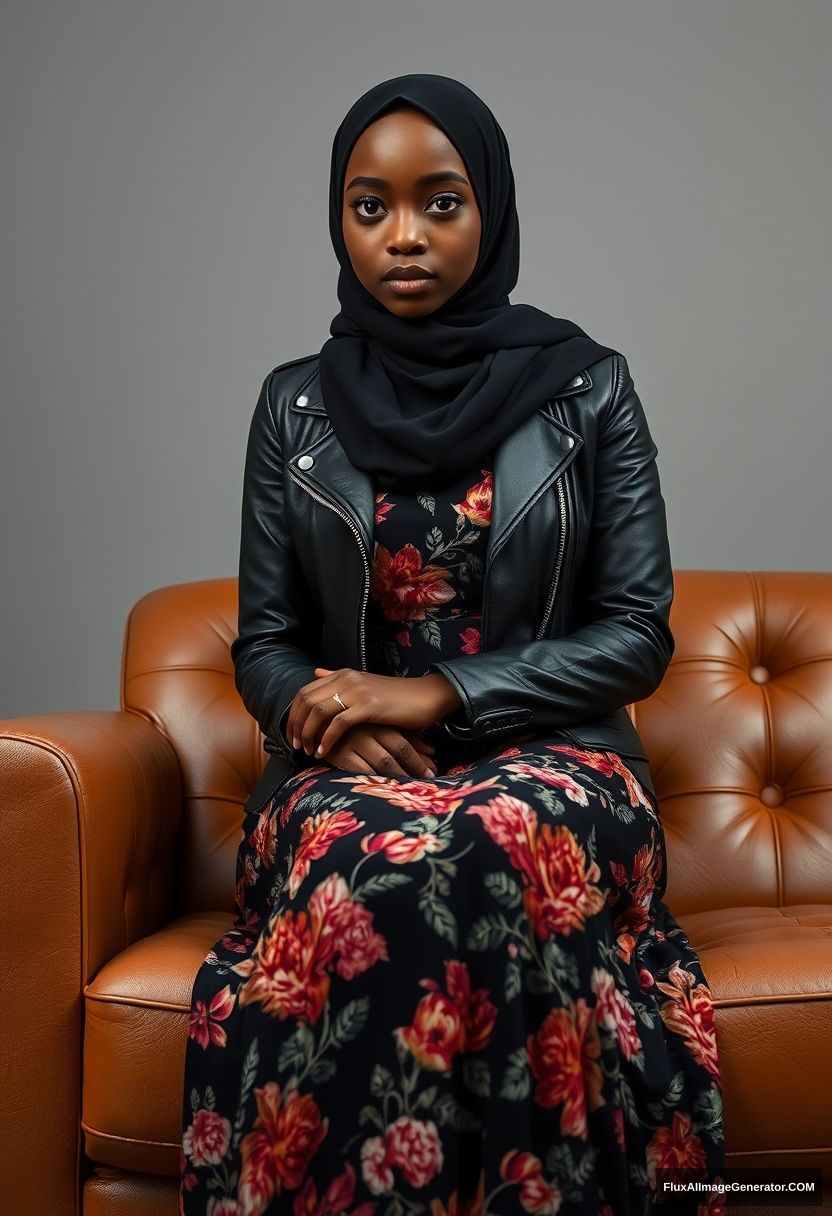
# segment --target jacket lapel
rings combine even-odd
[[[519,522],[576,455],[583,443],[582,437],[553,415],[553,402],[548,400],[495,450],[493,462],[493,489],[491,528],[486,559],[487,565],[507,540]],[[338,507],[359,529],[368,554],[372,554],[375,503],[372,477],[352,465],[329,424],[324,434],[294,455],[292,465],[303,470],[302,477],[326,499]],[[289,407],[296,413],[326,415],[320,391],[318,371]],[[558,397],[582,390],[592,384],[586,372],[581,374]],[[311,466],[304,469],[303,457],[313,457]]]

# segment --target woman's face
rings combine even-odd
[[[410,107],[388,112],[368,125],[355,143],[345,170],[341,231],[357,279],[390,311],[402,317],[425,316],[439,307],[465,284],[476,264],[481,232],[481,217],[463,160],[442,130],[420,111]],[[420,267],[431,275],[404,282],[384,277],[397,267]]]

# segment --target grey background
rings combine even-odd
[[[161,585],[236,574],[242,473],[248,425],[262,380],[275,364],[320,348],[336,310],[336,263],[327,230],[327,184],[333,131],[352,101],[374,82],[411,70],[458,76],[483,96],[507,132],[515,170],[521,226],[521,278],[512,298],[573,319],[599,340],[626,353],[657,444],[675,567],[811,570],[831,567],[832,404],[830,400],[832,131],[828,67],[832,38],[832,7],[824,0],[614,0],[574,3],[455,0],[451,4],[308,0],[303,4],[163,0],[29,3],[3,4],[2,105],[4,179],[2,365],[2,716],[80,708],[116,708],[123,623],[134,600]]]

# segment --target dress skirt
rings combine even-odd
[[[656,803],[616,753],[587,751],[542,739],[503,744],[464,764],[439,766],[434,780],[356,774],[319,764],[292,777],[260,813],[247,815],[238,860],[234,926],[210,952],[195,979],[187,1047],[181,1190],[183,1216],[258,1216],[262,1213],[570,1214],[613,1216],[651,1212],[658,1170],[690,1171],[690,1177],[715,1178],[724,1164],[721,1091],[711,998],[697,955],[665,904],[665,839]],[[701,1199],[657,1205],[658,1212],[716,1213]]]
[[[724,1208],[722,1197],[662,1192],[661,1179],[715,1181],[724,1167],[721,1088],[712,1001],[698,957],[665,903],[667,850],[658,805],[617,753],[577,749],[560,736],[515,735],[499,742],[456,743],[437,725],[424,734],[435,745],[434,778],[356,773],[322,760],[293,774],[260,812],[244,815],[237,859],[233,925],[207,954],[194,980],[186,1050],[180,1166],[181,1216],[411,1216],[632,1216],[655,1211],[714,1216]],[[401,678],[425,673],[437,657],[463,656],[479,650],[483,567],[491,518],[492,473],[488,461],[439,493],[377,494],[371,593],[367,617],[369,670]]]

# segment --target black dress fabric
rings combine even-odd
[[[238,856],[233,926],[208,953],[194,981],[186,1056],[180,1189],[181,1216],[258,1216],[262,1213],[480,1216],[627,1216],[651,1212],[663,1170],[682,1180],[717,1180],[724,1165],[721,1087],[712,1003],[698,956],[666,905],[665,840],[657,804],[616,753],[578,750],[560,738],[528,735],[462,747],[433,727],[424,734],[437,744],[435,779],[350,773],[320,762],[293,776],[262,811],[245,816]],[[434,658],[478,650],[483,568],[491,517],[492,470],[488,457],[441,491],[376,493],[373,574],[367,621],[368,667],[404,678],[421,675]],[[724,1210],[723,1198],[695,1193],[656,1203],[656,1211],[711,1216]]]

